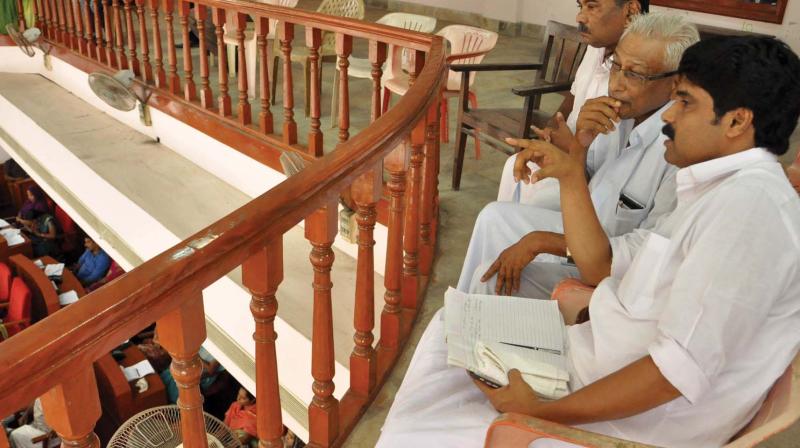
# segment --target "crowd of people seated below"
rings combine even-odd
[[[61,441],[53,432],[46,421],[40,400],[38,398],[31,406],[18,412],[2,421],[3,425],[2,430],[6,431],[11,448],[52,448],[60,446]]]
[[[685,45],[696,38],[682,18],[661,14],[635,14],[637,0],[579,0],[578,23],[591,35],[616,21],[599,18],[620,15],[627,30],[606,55],[609,68],[608,96],[583,103],[574,131],[556,117],[551,128],[538,131],[539,140],[510,140],[522,150],[513,162],[513,178],[526,185],[552,179],[544,194],[557,183],[557,207],[531,207],[518,200],[501,206],[519,213],[494,213],[479,217],[459,284],[464,292],[513,293],[535,299],[548,299],[553,283],[572,276],[595,288],[588,305],[585,322],[567,326],[565,342],[570,394],[554,401],[542,401],[514,366],[507,372],[507,385],[495,389],[448,365],[442,311],[434,316],[420,341],[382,429],[378,447],[432,446],[443,447],[482,447],[487,428],[499,412],[516,412],[616,437],[659,446],[722,446],[750,421],[770,389],[799,351],[800,339],[800,199],[776,157],[786,153],[800,114],[800,59],[781,40],[755,37],[719,37]],[[637,151],[656,154],[672,166],[651,177],[644,197],[626,194],[640,169],[652,174],[650,163],[628,169],[613,162]],[[668,205],[662,210],[659,197],[670,169],[674,172]],[[556,439],[539,439],[532,447],[576,446]],[[620,144],[595,144],[618,131]],[[666,104],[654,90],[671,90],[671,102]],[[601,194],[595,179],[604,167],[614,167],[604,174]],[[535,188],[528,197],[533,205],[541,200]],[[603,162],[595,172],[590,165],[599,157]],[[506,250],[491,238],[509,241]],[[531,242],[516,241],[534,231]],[[539,254],[554,255],[537,263]],[[645,96],[650,106],[639,109]]]

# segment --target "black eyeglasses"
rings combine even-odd
[[[641,84],[651,81],[667,78],[676,74],[678,70],[658,74],[648,75],[629,70],[623,70],[621,64],[617,63],[613,56],[609,60],[611,73],[622,73],[625,79],[629,81]]]

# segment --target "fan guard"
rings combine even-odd
[[[130,88],[134,75],[132,71],[128,70],[120,70],[113,77],[103,73],[91,73],[88,79],[90,87],[98,97],[113,108],[123,111],[130,111],[135,108],[138,98]]]
[[[41,35],[41,31],[37,28],[30,28],[21,33],[14,23],[10,23],[5,26],[7,32],[18,47],[29,57],[34,57],[35,53],[33,45],[39,38]]]
[[[173,405],[152,408],[135,415],[127,421],[114,433],[106,448],[183,448],[179,407]],[[204,412],[205,425],[209,448],[237,448],[241,446],[238,440],[229,428],[216,418]]]

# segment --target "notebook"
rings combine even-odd
[[[556,399],[567,395],[569,378],[565,352],[565,326],[556,301],[504,296],[469,294],[450,288],[445,295],[445,328],[448,351],[448,364],[466,369],[496,384],[503,386],[508,384],[507,372],[514,368],[520,370],[523,378],[541,398]]]

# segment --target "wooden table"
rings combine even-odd
[[[72,290],[76,291],[79,298],[86,295],[86,290],[72,271],[71,271],[65,267],[61,276],[62,280],[60,286],[57,291],[58,294],[64,293]],[[59,263],[60,262],[49,256],[45,256],[39,259],[39,260],[46,265]]]

